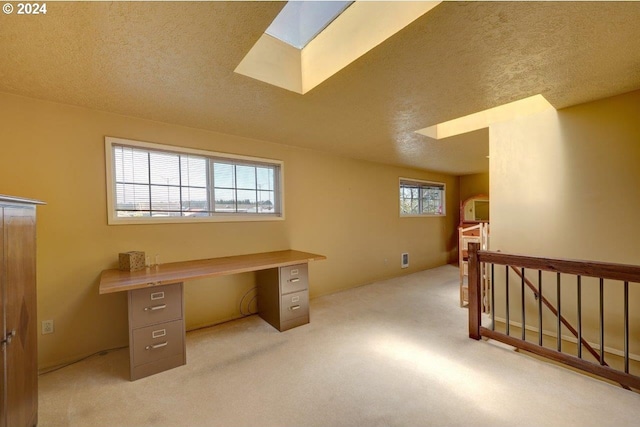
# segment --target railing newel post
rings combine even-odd
[[[481,319],[481,278],[480,263],[478,253],[481,244],[474,242],[470,242],[468,245],[468,265],[469,269],[468,280],[469,304],[468,306],[469,314],[469,337],[478,341],[481,337],[480,333]]]

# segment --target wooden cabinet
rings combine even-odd
[[[37,351],[36,270],[36,222],[35,205],[41,202],[4,196],[0,195],[0,308],[2,312],[0,316],[0,366],[2,370],[2,378],[0,382],[0,427],[30,427],[37,425],[37,407],[38,403],[37,388]]]

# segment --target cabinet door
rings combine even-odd
[[[0,205],[0,341],[4,341],[6,339],[5,316],[6,300],[5,295],[6,291],[5,286],[4,240],[4,234],[3,217],[4,209]],[[0,345],[0,427],[6,427],[7,402],[6,401],[6,355],[5,343]]]
[[[4,208],[4,266],[6,319],[5,324],[7,332],[16,331],[11,343],[6,345],[6,366],[7,426],[26,427],[35,425],[37,421],[37,341],[36,329],[37,313],[36,309],[35,218],[35,207],[25,207],[12,206]]]

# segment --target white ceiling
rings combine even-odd
[[[640,89],[640,2],[444,2],[305,95],[296,94],[232,72],[283,6],[283,2],[215,2],[49,2],[46,16],[3,15],[0,30],[0,91],[139,117],[325,151],[354,158],[463,175],[488,170],[488,131],[482,130],[438,141],[413,132],[421,128],[540,93],[558,108]]]

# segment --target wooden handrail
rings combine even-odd
[[[504,265],[512,265],[525,268],[552,272],[594,277],[612,280],[635,282],[640,282],[640,266],[633,265],[562,259],[555,259],[517,255],[478,250],[478,256],[480,262]]]

